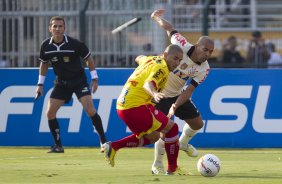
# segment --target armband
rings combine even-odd
[[[175,34],[179,32],[177,30],[173,30],[172,32],[171,30],[170,37],[170,38]]]
[[[43,86],[46,76],[40,75],[39,74],[38,81],[37,85],[39,86]]]
[[[93,80],[94,79],[98,79],[98,75],[96,70],[92,70],[94,71],[90,71],[91,79]]]

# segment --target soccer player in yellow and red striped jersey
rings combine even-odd
[[[152,98],[151,94],[150,94],[144,90],[143,85],[147,82],[152,82],[157,90],[160,91],[164,88],[165,83],[166,84],[169,72],[169,68],[164,60],[161,56],[139,56],[137,59],[139,65],[127,81],[122,91],[122,92],[117,101],[117,109],[122,110],[128,109],[139,106],[147,104],[152,104],[151,100]]]
[[[119,116],[131,130],[133,134],[117,141],[105,143],[104,145],[105,153],[105,157],[111,166],[114,166],[114,158],[117,151],[124,147],[137,147],[147,145],[156,142],[159,138],[159,132],[166,133],[165,142],[165,147],[168,157],[168,172],[171,173],[177,169],[177,159],[179,150],[178,141],[178,126],[163,113],[154,108],[151,102],[153,98],[157,102],[164,98],[164,94],[160,92],[164,87],[167,81],[169,72],[174,70],[179,64],[183,57],[183,50],[178,46],[173,44],[168,46],[162,56],[137,56],[136,61],[139,65],[128,79],[117,101],[117,112]]]

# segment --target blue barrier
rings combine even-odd
[[[198,87],[193,96],[193,100],[200,111],[204,120],[205,125],[196,137],[192,139],[192,143],[197,147],[259,148],[270,147],[268,148],[282,147],[282,101],[281,97],[282,91],[282,87],[280,80],[282,77],[282,70],[278,69],[231,69],[227,70],[221,69],[213,69],[205,82]],[[38,77],[38,69],[0,69],[0,146],[48,146],[53,144],[47,121],[45,114],[47,103],[53,84],[54,76],[51,68],[48,72],[44,88],[45,93],[38,101],[34,101],[35,90]],[[95,106],[103,121],[103,125],[108,139],[113,140],[119,139],[130,134],[130,132],[118,117],[115,110],[116,98],[118,97],[122,87],[133,69],[98,69],[99,77],[99,88],[97,92],[92,95]],[[58,118],[60,123],[63,145],[68,146],[99,146],[99,138],[93,130],[92,125],[75,96],[72,101],[61,108],[58,113]],[[181,130],[184,123],[175,117],[175,121],[179,124]]]

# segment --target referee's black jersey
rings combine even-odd
[[[59,79],[66,80],[76,79],[77,78],[84,74],[84,69],[83,64],[81,60],[81,58],[84,60],[88,58],[91,54],[88,49],[86,45],[78,40],[73,38],[66,35],[64,35],[64,39],[62,43],[56,43],[53,41],[52,37],[47,39],[41,44],[39,60],[44,63],[49,62],[52,64],[55,73]]]

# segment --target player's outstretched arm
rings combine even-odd
[[[178,97],[175,103],[174,102],[175,107],[174,105],[175,110],[182,105],[189,99],[190,99],[195,89],[195,85],[194,87],[191,83]]]
[[[155,10],[151,15],[152,20],[156,21],[160,27],[161,27],[166,31],[168,36],[170,36],[170,33],[175,30],[173,26],[173,25],[163,18],[162,17],[163,13],[164,15],[165,10],[163,9],[157,9],[159,10]]]

